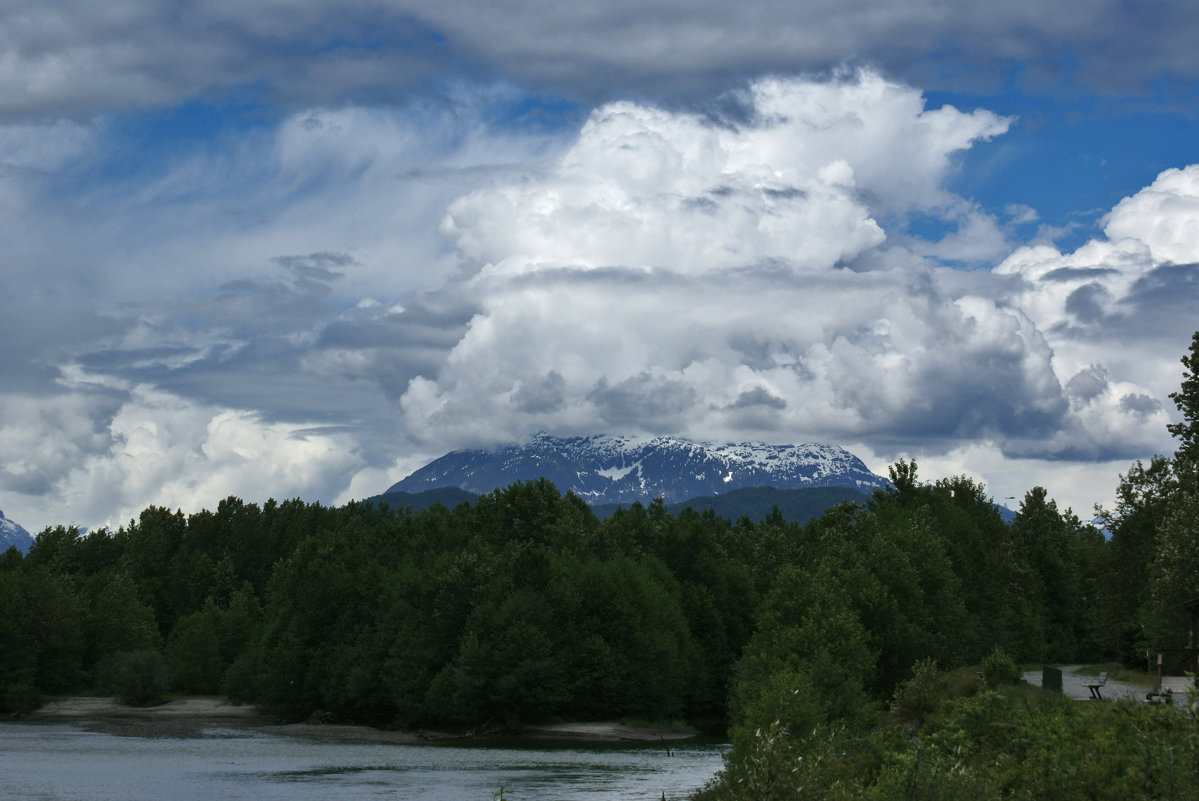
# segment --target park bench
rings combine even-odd
[[[1108,674],[1105,672],[1100,673],[1097,681],[1086,685],[1090,692],[1091,698],[1095,699],[1102,700],[1101,689],[1106,683]]]

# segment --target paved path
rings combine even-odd
[[[1097,677],[1080,675],[1075,672],[1081,666],[1077,665],[1061,666],[1062,674],[1062,692],[1065,697],[1090,701],[1091,695],[1087,685],[1097,682]],[[1109,679],[1100,691],[1104,699],[1132,698],[1139,701],[1145,701],[1148,690],[1142,687]],[[1172,689],[1175,694],[1185,694],[1191,685],[1186,677],[1163,677],[1162,690]],[[1033,686],[1042,686],[1042,670],[1024,672],[1024,680]]]

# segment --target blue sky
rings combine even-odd
[[[896,458],[917,458],[925,479],[966,472],[1002,499],[1041,485],[1081,515],[1111,501],[1119,475],[1134,461],[1168,451],[1182,355],[1199,323],[1199,23],[1181,2],[1082,0],[1058,7],[1039,2],[613,2],[576,6],[530,0],[487,3],[245,0],[190,6],[152,0],[108,4],[16,1],[0,9],[0,239],[0,509],[30,530],[59,523],[120,525],[150,503],[193,512],[231,494],[339,502],[376,493],[445,450],[521,440],[539,431],[842,444],[882,473]]]

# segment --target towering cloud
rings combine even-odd
[[[574,146],[545,173],[474,192],[451,205],[443,229],[477,273],[467,286],[482,308],[438,372],[416,379],[402,400],[409,427],[442,438],[519,437],[543,427],[585,430],[598,425],[700,436],[820,437],[948,440],[965,436],[1040,436],[1056,427],[1065,407],[1044,342],[1027,319],[997,304],[993,286],[974,296],[964,278],[890,241],[882,223],[917,212],[958,222],[967,203],[944,189],[953,154],[1006,130],[1008,122],[988,112],[926,107],[919,92],[865,72],[826,81],[768,79],[748,88],[744,118],[733,124],[626,103],[600,107],[584,125]],[[552,384],[553,403],[528,407],[525,398]]]
[[[1185,317],[1150,318],[1163,290],[1193,298],[1195,240],[1195,168],[1164,173],[1151,187],[1121,203],[1106,219],[1106,236],[1065,255],[1047,247],[1019,248],[992,271],[955,270],[927,258],[959,237],[978,242],[980,226],[1004,243],[998,225],[944,188],[954,153],[1006,130],[1007,121],[990,113],[926,108],[919,93],[866,72],[828,82],[771,79],[752,85],[744,118],[735,124],[621,102],[594,111],[570,151],[543,173],[477,191],[452,204],[442,228],[475,273],[463,287],[481,308],[439,368],[414,378],[402,399],[405,427],[416,436],[457,445],[521,438],[540,430],[588,432],[601,428],[711,438],[864,442],[888,458],[904,453],[949,454],[970,442],[1008,458],[1129,460],[1161,447],[1169,410],[1159,401],[1171,387],[1178,344],[1186,342]],[[951,229],[942,241],[924,242],[903,234],[904,222],[915,214],[941,218]]]

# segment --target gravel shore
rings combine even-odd
[[[73,722],[88,730],[128,736],[185,738],[220,735],[231,730],[250,730],[296,738],[365,742],[409,743],[454,740],[484,739],[486,735],[423,730],[415,731],[393,731],[363,726],[316,722],[278,724],[251,705],[237,705],[213,698],[188,698],[148,707],[127,706],[109,698],[73,697],[48,702],[38,709],[14,719],[20,722]],[[527,726],[516,736],[521,738],[592,742],[680,740],[693,735],[664,729],[628,726],[611,721]]]

